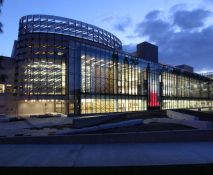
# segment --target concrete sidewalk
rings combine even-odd
[[[70,128],[64,128],[60,130],[47,128],[40,130],[30,130],[30,128],[35,128],[35,127],[39,128],[44,127],[49,127],[57,125],[65,125],[74,123],[72,118],[65,117],[61,117],[57,118],[53,117],[51,118],[25,118],[28,119],[24,121],[20,121],[5,123],[0,123],[0,137],[14,137],[18,135],[29,136],[48,136],[49,133],[55,132],[59,132],[66,131],[70,130]]]
[[[73,167],[104,166],[135,166],[158,165],[165,165],[188,164],[202,164],[213,163],[213,142],[185,142],[183,143],[159,143],[125,144],[64,144],[56,144],[34,145],[36,144],[28,145],[21,145],[23,144],[15,145],[0,145],[0,166],[20,166],[24,167],[41,166]]]
[[[51,133],[63,132],[71,130],[73,128],[66,127],[68,128],[64,127],[64,128],[59,130],[57,129],[48,129],[48,127],[56,126],[68,125],[73,124],[73,119],[75,119],[97,117],[108,115],[109,114],[104,114],[102,115],[90,115],[78,117],[77,116],[73,117],[57,117],[41,118],[37,118],[23,117],[27,120],[23,121],[19,121],[4,123],[0,123],[0,137],[14,137],[18,135],[29,136],[48,136],[50,132]],[[30,128],[41,128],[43,127],[47,127],[47,129],[37,130],[30,130]]]

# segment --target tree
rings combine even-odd
[[[3,28],[3,25],[0,21],[0,33],[3,33],[2,26]],[[3,4],[3,0],[0,0],[0,8]],[[1,13],[1,8],[0,10],[0,15]]]
[[[6,79],[8,78],[7,75],[3,74],[0,74],[0,81],[5,82]],[[3,60],[4,62],[4,57],[2,56],[0,56],[0,70],[4,70],[4,68],[2,64]],[[2,26],[3,28],[3,25],[0,21],[0,33],[3,33]],[[3,5],[3,0],[0,0],[0,7]],[[1,9],[0,8],[0,13],[1,13]]]

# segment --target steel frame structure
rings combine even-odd
[[[93,25],[89,24],[79,21],[62,17],[55,16],[49,15],[29,15],[22,17],[19,22],[19,36],[23,34],[30,33],[38,33],[36,32],[45,33],[51,33],[67,35],[85,39],[93,41],[110,47],[113,48],[120,50],[122,49],[122,42],[115,36],[109,32]]]

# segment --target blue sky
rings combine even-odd
[[[213,15],[212,10],[213,4],[213,0],[148,0],[76,0],[6,0],[1,8],[3,13],[0,16],[0,20],[3,24],[4,33],[0,35],[0,55],[10,56],[14,40],[17,39],[18,33],[18,27],[19,19],[23,16],[31,14],[44,14],[60,16],[74,19],[95,25],[108,31],[114,34],[122,41],[124,50],[126,51],[133,52],[136,50],[136,44],[146,41],[157,45],[159,49],[159,61],[175,66],[175,65],[186,64],[193,66],[196,72],[213,71],[213,24],[212,20]]]

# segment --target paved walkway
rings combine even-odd
[[[39,130],[32,130],[29,128],[36,128],[49,127],[59,125],[66,125],[71,124],[73,123],[73,119],[78,118],[85,118],[103,116],[107,114],[103,114],[104,115],[79,116],[71,117],[60,117],[40,118],[35,118],[23,117],[27,120],[23,121],[19,121],[6,123],[0,123],[0,137],[5,137],[24,136],[45,136],[52,135],[52,133],[63,132],[72,130],[67,126],[62,129],[58,129],[46,128]]]
[[[132,144],[66,144],[62,145],[57,144],[35,145],[36,144],[28,145],[0,145],[0,166],[21,166],[25,167],[34,166],[51,166],[68,167],[72,166],[77,167],[84,166],[82,167],[95,166],[134,166],[157,165],[164,165],[187,164],[202,164],[213,163],[213,142],[191,142],[189,143],[154,143]]]
[[[46,136],[50,134],[50,133],[61,132],[70,130],[70,128],[64,128],[61,130],[55,129],[45,128],[41,130],[30,130],[30,128],[35,128],[35,127],[39,128],[44,127],[49,127],[57,125],[65,125],[74,123],[72,118],[65,117],[61,117],[57,118],[53,117],[51,118],[25,118],[28,120],[24,121],[20,121],[5,123],[0,123],[0,137],[7,137],[22,136],[20,135],[27,136]]]

